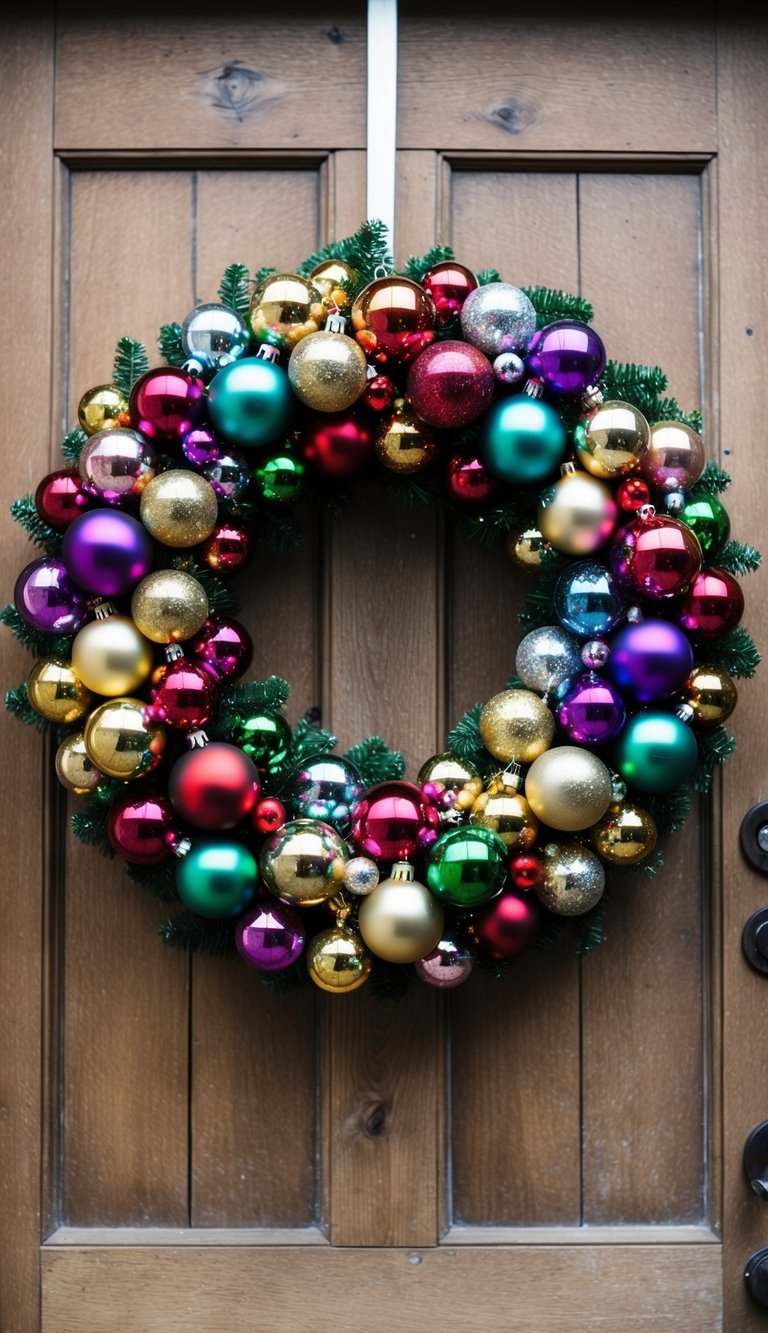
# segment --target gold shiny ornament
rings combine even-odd
[[[594,849],[603,860],[618,866],[632,866],[646,858],[654,849],[657,839],[656,823],[648,811],[632,803],[624,802],[611,806],[606,814],[588,833]]]
[[[288,366],[288,376],[290,384],[298,398],[309,407],[320,412],[340,412],[351,406],[363,393],[367,380],[367,363],[363,351],[355,341],[341,333],[321,331],[302,340],[292,351]]]
[[[63,787],[74,795],[83,796],[91,794],[103,779],[103,774],[95,767],[86,750],[83,732],[79,732],[64,739],[58,748],[55,760],[56,773],[59,781]]]
[[[455,803],[455,808],[462,811],[469,811],[473,805],[478,796],[482,793],[484,784],[481,776],[475,776],[467,781],[457,793]]]
[[[541,880],[535,890],[538,897],[549,910],[559,915],[569,916],[582,915],[593,908],[601,897],[605,887],[605,875],[602,864],[594,852],[575,841],[561,844],[549,843],[541,851],[542,869]]]
[[[520,689],[509,689],[501,692],[489,700],[482,709],[479,723],[481,738],[487,750],[496,758],[506,763],[513,762],[529,764],[546,751],[551,743],[555,727],[554,717],[542,699],[531,691]]]
[[[327,313],[320,290],[313,282],[296,274],[281,273],[268,276],[253,295],[249,315],[250,326],[257,341],[269,344],[284,350],[290,350],[302,339],[322,327]]]
[[[408,399],[402,398],[395,400],[392,411],[380,424],[375,439],[375,453],[380,462],[388,469],[401,475],[407,475],[417,472],[427,466],[435,456],[437,448],[431,428],[417,417]]]
[[[35,664],[28,678],[27,691],[29,702],[40,716],[51,722],[64,725],[73,723],[85,715],[91,705],[91,693],[71,664],[60,658],[51,657],[42,659]]]
[[[93,693],[111,697],[130,694],[146,680],[154,665],[154,656],[151,644],[139,631],[133,621],[127,616],[114,614],[102,619],[97,619],[85,625],[75,637],[72,647],[72,664],[76,674]]]
[[[650,441],[650,426],[642,413],[631,404],[618,400],[609,400],[598,406],[586,419],[579,423],[574,433],[577,461],[592,475],[605,480],[628,474],[648,449]]]
[[[613,533],[618,515],[618,510],[610,489],[604,482],[582,471],[577,471],[572,464],[565,464],[559,479],[540,496],[537,518],[538,527],[544,537],[557,552],[573,556],[584,556],[592,553],[605,543]]]
[[[106,429],[119,426],[121,414],[128,411],[128,400],[115,385],[100,385],[86,392],[81,399],[78,408],[78,419],[80,427],[90,436]]]
[[[175,548],[187,548],[198,544],[210,536],[216,524],[218,509],[216,494],[208,481],[193,471],[180,468],[172,468],[150,481],[142,492],[140,508],[141,521],[151,536],[163,544]]]
[[[372,969],[372,960],[359,936],[343,926],[335,926],[320,933],[310,941],[307,950],[307,966],[311,980],[322,990],[337,994],[356,990],[366,982]]]
[[[527,773],[525,783],[525,795],[535,815],[549,827],[563,831],[572,832],[588,828],[602,818],[609,806],[612,794],[610,772],[600,758],[581,747],[564,745],[550,750],[536,759]]]
[[[100,771],[108,777],[127,781],[143,776],[156,767],[162,757],[165,745],[165,732],[161,726],[147,724],[144,717],[147,704],[140,699],[125,697],[107,701],[99,706],[89,717],[84,727],[84,739],[87,755]]]
[[[494,832],[508,849],[527,850],[535,843],[539,828],[539,822],[526,799],[516,788],[521,778],[511,775],[502,774],[490,782],[486,790],[476,797],[470,811],[469,822]]]
[[[267,887],[276,897],[299,907],[312,907],[333,898],[343,886],[344,878],[349,852],[344,840],[334,827],[320,820],[296,819],[282,825],[263,846],[260,856],[260,872]]]
[[[346,312],[351,304],[349,296],[343,284],[354,284],[357,280],[357,275],[350,265],[342,260],[333,259],[323,261],[314,268],[308,276],[320,293],[325,304],[338,309],[342,313]]]
[[[552,549],[538,528],[530,528],[520,532],[509,532],[505,540],[506,551],[510,558],[517,567],[527,572],[534,573],[540,569],[544,555]]]
[[[442,936],[445,922],[443,908],[426,886],[414,879],[413,866],[404,862],[396,862],[389,877],[381,881],[363,901],[359,911],[359,929],[365,943],[373,953],[389,962],[405,964],[419,960],[434,949]]]
[[[140,632],[155,643],[166,644],[185,641],[197,633],[208,617],[209,605],[205,591],[197,579],[181,570],[165,569],[152,572],[139,583],[134,591],[131,604],[131,616]]]
[[[684,688],[683,694],[685,701],[693,710],[692,724],[703,726],[717,725],[727,720],[734,711],[737,701],[737,688],[733,680],[723,669],[713,665],[701,664],[695,666]]]
[[[450,752],[443,752],[429,758],[422,766],[417,777],[417,785],[421,787],[428,782],[441,783],[448,791],[458,791],[468,782],[478,776],[476,769],[470,764],[460,760]]]

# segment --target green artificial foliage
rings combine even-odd
[[[39,513],[35,505],[34,496],[30,493],[11,502],[10,511],[13,518],[25,531],[33,543],[50,554],[57,553],[61,546],[62,533],[45,522]]]
[[[157,865],[141,865],[125,863],[125,874],[128,879],[144,888],[154,899],[164,903],[168,903],[176,901],[178,897],[175,880],[176,861],[173,859]]]
[[[655,821],[658,833],[662,835],[679,832],[683,829],[691,810],[692,800],[690,792],[685,787],[662,795],[643,797],[643,803]]]
[[[487,267],[478,271],[476,274],[479,286],[483,286],[502,281],[501,275],[497,269],[491,267]]]
[[[291,774],[307,759],[315,755],[328,754],[335,748],[337,741],[334,735],[321,727],[318,722],[316,709],[311,711],[299,719],[293,730],[290,748],[284,767],[286,774]]]
[[[607,888],[597,904],[587,913],[575,922],[576,929],[575,952],[580,957],[587,956],[603,944],[605,911],[609,897],[609,892]]]
[[[377,1002],[384,1004],[395,1004],[400,1002],[410,988],[413,978],[412,968],[392,964],[375,957],[373,967],[366,988]]]
[[[221,304],[232,310],[245,320],[248,313],[250,301],[250,291],[249,270],[246,265],[238,263],[232,263],[226,269],[219,284],[218,293]]]
[[[181,325],[175,322],[162,325],[158,337],[158,347],[161,356],[167,364],[176,367],[181,367],[187,359],[181,340]]]
[[[77,466],[83,447],[87,442],[89,437],[85,431],[78,427],[68,433],[64,438],[61,445],[61,451],[67,463]]]
[[[473,766],[481,773],[485,773],[494,762],[482,742],[480,734],[479,721],[484,704],[478,703],[468,710],[448,735],[445,748],[457,758]]]
[[[62,656],[69,661],[72,637],[47,635],[29,626],[19,613],[14,604],[10,603],[0,610],[0,623],[9,628],[19,643],[37,657],[54,656]]]
[[[237,953],[232,924],[224,921],[202,918],[183,908],[177,914],[164,920],[158,927],[158,933],[166,944],[182,951],[224,958],[235,957]]]
[[[563,291],[542,286],[521,288],[531,301],[537,316],[537,329],[559,320],[564,319],[573,319],[588,323],[593,319],[593,306],[583,298]],[[499,280],[495,277],[492,281]]]
[[[535,495],[524,495],[516,499],[507,501],[504,505],[493,508],[480,515],[462,515],[462,526],[468,539],[477,541],[484,546],[492,546],[509,533],[530,525],[528,521],[533,519],[536,499]]]
[[[19,721],[26,725],[30,725],[42,732],[50,731],[52,724],[38,714],[29,702],[26,682],[22,682],[16,687],[10,687],[6,692],[4,700],[5,708]]]
[[[424,255],[420,257],[410,256],[406,262],[403,271],[408,278],[417,283],[422,283],[427,272],[438,263],[449,261],[455,258],[453,249],[449,246],[435,245]]]
[[[553,948],[562,937],[568,920],[564,917],[548,913],[543,917],[541,930],[534,945],[534,949],[541,952],[547,952]]]
[[[703,729],[698,734],[699,761],[693,780],[694,790],[705,794],[710,791],[715,767],[726,762],[736,749],[736,740],[722,725],[713,728]]]
[[[305,540],[305,535],[293,517],[289,514],[261,514],[258,532],[258,542],[272,552],[276,554],[286,554],[296,550]]]
[[[108,807],[93,803],[89,803],[87,807],[72,814],[70,820],[72,830],[76,838],[85,845],[96,847],[103,854],[112,857],[114,853],[108,840],[107,833],[107,826],[109,811]]]
[[[731,476],[714,461],[710,460],[706,465],[701,477],[689,490],[685,495],[688,500],[704,495],[716,496],[724,492],[731,485]]]
[[[527,595],[523,607],[518,616],[519,623],[527,631],[555,622],[554,597],[557,581],[569,562],[555,552],[547,552],[543,559],[534,585]]]
[[[762,559],[761,553],[754,546],[736,541],[730,540],[723,547],[717,555],[716,562],[717,568],[730,573],[735,576],[740,577],[757,570],[760,566]]]
[[[255,270],[253,277],[253,283],[254,289],[258,289],[266,280],[266,279],[279,271],[273,266],[265,266]]]
[[[297,271],[307,277],[319,263],[332,259],[341,260],[349,264],[356,274],[356,282],[348,286],[348,293],[353,300],[375,277],[379,269],[392,270],[393,263],[389,248],[386,224],[378,220],[364,222],[355,234],[317,250],[300,265]]]
[[[128,398],[136,381],[150,369],[147,351],[143,343],[137,340],[124,336],[117,343],[114,360],[112,382]]]
[[[626,394],[638,389],[657,394],[663,393],[667,386],[667,377],[659,367],[633,363],[624,363],[608,360],[600,382],[606,399],[624,399]]]
[[[357,770],[367,788],[384,781],[399,779],[403,777],[405,770],[405,763],[403,755],[396,751],[392,751],[380,737],[372,736],[348,749],[344,756]]]
[[[235,610],[237,605],[233,589],[230,583],[212,570],[205,564],[196,560],[193,555],[178,555],[172,557],[168,567],[190,574],[200,583],[206,594],[211,614],[224,614]]]
[[[719,667],[735,678],[748,678],[754,675],[761,660],[761,656],[752,638],[743,626],[739,625],[724,638],[708,640],[700,660]]]
[[[266,971],[260,973],[260,981],[265,990],[272,994],[281,995],[302,989],[311,982],[305,957],[303,955],[287,968],[271,972]]]

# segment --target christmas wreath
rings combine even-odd
[[[571,924],[580,953],[600,942],[606,879],[661,867],[657,836],[681,828],[695,791],[705,791],[735,743],[723,726],[737,703],[734,677],[752,675],[760,658],[741,621],[744,600],[736,577],[758,567],[759,553],[730,538],[728,514],[719,496],[730,480],[704,453],[699,414],[682,412],[658,368],[608,362],[585,300],[546,289],[518,289],[491,270],[475,275],[442,246],[394,273],[382,224],[368,222],[356,235],[312,255],[294,274],[229,266],[218,297],[159,332],[163,367],[151,368],[143,345],[121,338],[111,381],[86,392],[62,448],[67,463],[11,508],[43,554],[23,569],[2,619],[38,658],[26,682],[8,691],[6,704],[21,720],[54,731],[58,780],[86,803],[71,817],[75,836],[123,859],[128,875],[174,907],[159,932],[171,946],[239,955],[275,987],[311,980],[337,994],[368,981],[391,994],[415,976],[434,987],[455,987],[477,966],[502,976],[521,952]],[[437,499],[479,541],[503,541],[514,564],[537,578],[525,604],[514,675],[458,721],[441,754],[423,758],[416,782],[405,782],[403,758],[374,736],[340,755],[314,709],[292,731],[282,712],[289,686],[279,678],[243,683],[253,653],[247,629],[233,617],[232,581],[262,542],[291,545],[297,501],[340,507],[355,474],[379,473],[410,502]]]

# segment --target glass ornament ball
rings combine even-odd
[[[435,306],[437,328],[444,329],[457,321],[467,297],[478,287],[478,280],[471,270],[453,260],[445,260],[434,264],[423,276],[422,285],[432,298]]]
[[[91,436],[81,452],[78,465],[81,479],[91,493],[107,504],[118,505],[138,500],[146,486],[155,475],[157,461],[155,447],[137,432],[129,429],[110,428]]]
[[[441,783],[448,791],[457,792],[469,781],[478,776],[476,769],[470,763],[460,760],[450,752],[445,751],[431,757],[423,763],[417,777],[417,786],[421,788],[428,783]]]
[[[388,411],[392,406],[397,395],[397,387],[390,376],[382,374],[378,374],[369,379],[361,401],[362,405],[371,411],[378,413]]]
[[[426,984],[442,990],[454,988],[468,980],[474,966],[474,956],[467,946],[444,933],[433,950],[423,958],[415,962],[414,969],[419,979]]]
[[[190,431],[181,440],[181,450],[186,462],[194,469],[202,469],[205,465],[218,459],[223,450],[222,444],[215,432],[207,426],[200,426]]]
[[[120,799],[111,809],[107,823],[107,835],[113,850],[124,860],[132,864],[152,865],[164,863],[171,855],[175,821],[175,814],[168,800],[160,795],[141,796],[137,798],[132,795]]]
[[[685,493],[682,491],[670,491],[665,493],[663,500],[664,508],[666,512],[676,516],[680,516],[685,505]]]
[[[439,811],[426,799],[418,787],[408,782],[393,780],[378,784],[368,790],[353,812],[352,841],[357,849],[375,860],[388,862],[403,861],[423,847],[430,833],[437,829],[439,822]]]
[[[165,733],[162,727],[148,721],[145,715],[146,702],[130,696],[107,700],[92,712],[86,721],[84,729],[84,741],[88,756],[99,771],[108,777],[126,781],[145,776],[155,768],[163,757],[165,745]]]
[[[175,730],[185,731],[196,730],[205,726],[212,718],[217,704],[218,690],[217,684],[202,667],[182,657],[158,667],[153,674],[151,682],[151,695],[154,717]]]
[[[525,485],[539,483],[549,476],[562,460],[566,446],[566,431],[559,414],[550,404],[542,400],[521,395],[499,400],[490,410],[482,423],[480,457],[491,474],[506,482]]]
[[[609,570],[602,564],[596,561],[585,560],[571,566],[563,572],[556,583],[554,600],[557,616],[564,628],[579,638],[598,638],[614,629],[623,616],[623,605]]]
[[[466,825],[443,832],[428,850],[426,862],[426,878],[429,889],[440,899],[458,908],[469,909],[499,894],[505,880],[507,851],[504,843],[490,828]]]
[[[680,519],[692,529],[698,539],[704,558],[709,562],[715,558],[730,536],[730,517],[724,504],[715,496],[704,495],[686,499],[679,514]]]
[[[705,726],[719,725],[727,720],[734,711],[737,701],[737,687],[728,673],[718,666],[706,664],[696,664],[682,691],[684,700],[693,710],[692,725]]]
[[[337,925],[319,933],[309,943],[307,950],[307,966],[310,978],[320,989],[333,994],[349,993],[355,991],[367,981],[372,969],[372,960],[359,936],[347,928]]]
[[[632,471],[648,449],[650,441],[650,428],[643,414],[631,404],[617,400],[609,400],[602,403],[576,426],[574,432],[575,456],[581,467],[596,477],[607,480],[623,476]]]
[[[81,587],[92,593],[108,598],[127,594],[149,573],[154,564],[154,549],[151,538],[141,522],[130,515],[116,510],[102,508],[88,511],[75,520],[65,531],[61,553],[62,559],[73,580]]]
[[[718,638],[730,632],[740,623],[744,609],[744,595],[736,579],[728,572],[711,568],[703,571],[695,578],[679,612],[679,622],[694,638],[707,640]]]
[[[698,481],[704,471],[706,456],[703,441],[696,431],[682,422],[665,421],[652,424],[650,431],[650,440],[648,449],[640,462],[640,474],[651,487],[661,492],[686,491]]]
[[[499,354],[493,361],[494,376],[498,383],[508,387],[519,383],[524,377],[526,373],[525,361],[516,353],[508,351]]]
[[[306,468],[302,459],[285,449],[273,452],[261,459],[253,471],[253,488],[258,497],[267,504],[278,506],[290,505],[295,503],[304,488]]]
[[[461,312],[462,337],[492,360],[504,352],[524,352],[536,328],[536,313],[527,295],[512,284],[497,282],[478,287],[464,301]]]
[[[134,590],[131,603],[131,615],[139,631],[153,642],[165,645],[188,640],[198,633],[208,617],[209,605],[204,589],[196,578],[180,570],[170,568],[156,571],[142,580]]]
[[[346,288],[357,281],[357,273],[346,261],[336,259],[323,260],[310,271],[309,279],[319,292],[325,305],[342,313],[348,310],[351,303],[349,294]]]
[[[198,633],[187,645],[187,652],[191,659],[199,663],[217,681],[231,681],[239,678],[249,669],[253,655],[253,646],[251,638],[245,627],[235,619],[215,615],[205,622]]]
[[[255,805],[252,814],[252,823],[257,832],[264,834],[271,834],[277,831],[287,820],[287,811],[282,802],[277,797],[262,797]]]
[[[698,748],[694,734],[689,727],[673,713],[649,710],[640,712],[630,718],[616,744],[614,755],[616,766],[628,785],[641,792],[656,794],[672,791],[690,778],[698,762]]]
[[[129,408],[132,424],[145,437],[156,442],[179,442],[190,431],[205,421],[206,403],[204,388],[200,380],[180,369],[165,367],[150,369],[136,381],[131,391]]]
[[[51,473],[42,479],[35,492],[35,506],[40,517],[50,526],[59,530],[66,529],[84,510],[91,499],[84,489],[82,480],[77,469],[67,468]]]
[[[533,846],[538,833],[539,823],[524,796],[513,787],[493,781],[488,788],[477,795],[470,809],[470,824],[493,833],[507,849],[525,849]]]
[[[205,463],[200,469],[203,476],[210,484],[218,499],[223,499],[230,502],[235,506],[243,499],[249,488],[251,480],[249,466],[244,457],[237,450],[221,447],[214,458]]]
[[[407,392],[414,410],[421,419],[441,430],[464,427],[477,420],[492,403],[494,391],[494,375],[490,362],[478,349],[462,341],[444,340],[427,347],[412,364],[408,373]]]
[[[73,635],[83,626],[88,614],[88,606],[81,587],[76,586],[64,561],[51,556],[33,561],[24,568],[17,578],[14,590],[14,604],[20,616],[33,630],[52,635]]]
[[[701,569],[702,555],[698,540],[692,530],[679,520],[667,515],[653,515],[649,517],[638,517],[617,532],[612,542],[609,559],[612,574],[617,585],[627,598],[658,601],[683,595],[690,589]]]
[[[218,522],[201,548],[201,557],[212,571],[229,576],[238,573],[247,566],[251,558],[251,540],[247,530],[229,521]]]
[[[509,862],[508,870],[511,883],[514,888],[521,892],[528,892],[535,887],[541,881],[542,867],[540,858],[536,854],[522,852],[512,856]]]
[[[532,630],[523,637],[516,652],[515,667],[517,674],[527,689],[545,694],[557,689],[561,684],[580,670],[582,664],[578,642],[565,630],[557,626],[548,625]]]
[[[374,444],[375,457],[387,469],[400,475],[410,475],[420,471],[430,464],[438,451],[432,428],[420,420],[408,399],[396,399],[391,413],[382,419],[377,429]]]
[[[415,878],[412,865],[404,862],[396,862],[389,877],[383,879],[375,889],[361,901],[359,912],[359,929],[364,942],[373,954],[391,963],[404,964],[416,962],[437,946],[446,924],[443,908],[427,887]]]
[[[176,872],[177,891],[182,902],[189,910],[200,916],[215,919],[228,919],[241,914],[253,899],[257,881],[257,864],[250,850],[235,840],[219,840],[194,842],[189,851],[180,859]]]
[[[153,538],[164,545],[175,548],[186,548],[197,545],[206,540],[214,529],[218,513],[218,503],[215,492],[209,482],[197,473],[188,469],[172,468],[158,475],[145,486],[141,496],[140,513],[142,523]]]
[[[129,695],[146,681],[154,665],[154,656],[151,643],[142,635],[130,617],[113,613],[105,618],[91,621],[80,630],[72,644],[72,665],[76,673],[88,688],[97,694],[109,697]]]
[[[60,784],[69,792],[78,796],[87,796],[93,793],[103,780],[104,775],[96,768],[87,753],[83,732],[77,732],[66,737],[58,747],[55,759],[55,771]]]
[[[269,709],[256,709],[241,716],[237,724],[234,735],[236,742],[255,764],[260,774],[264,777],[278,770],[284,763],[287,758],[291,741],[291,730],[287,721],[281,714]]]
[[[353,415],[344,414],[334,415],[329,414],[312,419],[303,433],[301,446],[304,458],[321,473],[331,478],[342,479],[352,476],[364,468],[372,455],[373,441],[371,431],[367,423]]]
[[[601,859],[609,864],[626,867],[640,863],[653,851],[657,841],[657,831],[655,821],[649,812],[636,804],[627,801],[613,805],[605,815],[589,832],[591,844]]]
[[[597,383],[605,367],[605,350],[601,339],[594,329],[578,320],[564,319],[552,323],[533,334],[528,347],[527,364],[529,372],[541,380],[548,389],[557,394],[567,396],[584,394],[587,388]]]
[[[555,714],[558,726],[567,738],[575,744],[590,747],[602,745],[616,738],[620,733],[626,719],[626,709],[620,694],[611,682],[589,671],[570,680],[559,698]]]
[[[123,414],[128,412],[128,399],[115,385],[107,384],[97,386],[87,391],[80,400],[77,412],[79,426],[89,437],[101,432],[121,425]]]
[[[297,819],[286,822],[264,844],[259,857],[260,872],[269,891],[280,899],[301,907],[315,906],[335,896],[343,886],[346,865],[350,858],[348,848],[339,833],[330,825],[320,821]]]
[[[510,689],[496,694],[485,704],[480,715],[479,725],[482,742],[493,757],[507,763],[530,764],[550,746],[554,733],[554,718],[545,702],[530,690]]]
[[[361,397],[367,382],[367,364],[364,352],[357,342],[344,334],[322,330],[304,339],[293,348],[288,365],[288,378],[293,391],[303,404],[314,411],[332,413],[342,412],[350,407]]]
[[[662,700],[679,692],[690,673],[693,665],[693,651],[687,635],[672,622],[655,619],[646,619],[624,627],[612,640],[608,672],[612,680],[624,694],[636,703],[648,703]]]
[[[34,710],[44,719],[58,725],[68,725],[77,721],[86,714],[90,706],[92,697],[90,691],[78,677],[70,663],[58,657],[46,657],[36,662],[27,680],[27,697]]]
[[[279,366],[266,359],[255,357],[244,357],[218,371],[208,387],[208,412],[214,428],[228,441],[244,447],[260,447],[273,443],[285,435],[289,429],[293,418],[294,400],[286,372]]]
[[[639,476],[628,476],[619,486],[616,491],[616,500],[621,510],[630,513],[637,513],[650,502],[651,496],[650,486]]]
[[[353,765],[345,759],[332,755],[318,755],[304,760],[292,776],[290,782],[293,810],[296,817],[321,820],[344,834],[352,822],[352,811],[365,793],[365,785]]]
[[[233,744],[214,742],[189,750],[177,760],[169,774],[168,789],[171,802],[183,819],[198,828],[210,831],[232,829],[249,815],[259,797],[260,787],[258,774],[251,760]]]
[[[283,903],[262,901],[255,903],[238,922],[235,933],[235,943],[241,958],[249,965],[260,971],[270,972],[282,970],[290,966],[301,956],[304,946],[305,932],[298,913]]]
[[[515,566],[526,573],[536,573],[540,568],[545,554],[552,549],[538,528],[529,528],[524,530],[510,532],[505,541],[506,552]]]
[[[216,370],[242,357],[247,351],[250,339],[247,327],[235,310],[218,303],[205,303],[197,306],[185,317],[181,329],[181,343],[186,356],[195,362],[200,371]]]
[[[586,641],[582,648],[581,655],[583,664],[591,671],[598,671],[605,667],[610,657],[610,647],[604,640],[595,639]]]
[[[512,892],[504,892],[500,896],[481,907],[473,914],[469,929],[470,936],[481,956],[499,962],[518,957],[535,943],[541,931],[541,914],[535,899],[529,894],[523,896]]]
[[[568,916],[581,915],[591,910],[602,897],[605,886],[605,874],[602,864],[595,853],[578,842],[548,843],[542,850],[542,873],[541,880],[535,891],[539,899],[547,909],[557,915]]]
[[[344,878],[344,889],[349,892],[361,897],[367,896],[378,884],[381,877],[379,868],[376,862],[367,857],[355,856],[350,859],[345,869]]]
[[[275,273],[266,276],[252,297],[248,319],[255,341],[289,352],[304,338],[317,332],[325,321],[326,313],[321,293],[311,280],[294,273]]]
[[[449,457],[446,466],[446,490],[449,500],[465,509],[486,504],[500,492],[500,484],[497,478],[493,477],[479,458],[471,454],[455,453]]]
[[[611,801],[611,775],[603,761],[594,754],[578,746],[557,746],[541,756],[531,765],[525,779],[525,795],[536,816],[551,828],[567,832],[575,832],[589,827],[604,815]]]
[[[355,336],[369,360],[384,368],[410,364],[435,338],[436,311],[432,296],[419,284],[404,277],[389,275],[374,280],[363,289],[354,302],[351,313],[351,321]]]
[[[604,482],[585,473],[567,469],[559,479],[540,496],[537,519],[538,526],[544,538],[557,551],[568,556],[583,557],[592,554],[608,541],[615,529],[618,512],[611,490]]]

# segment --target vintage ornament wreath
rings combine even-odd
[[[176,907],[160,932],[171,945],[239,955],[275,986],[311,980],[333,994],[355,990],[370,978],[381,989],[398,990],[413,976],[442,989],[463,983],[475,965],[502,976],[519,954],[572,920],[580,952],[599,942],[606,876],[637,866],[658,870],[657,835],[682,827],[692,790],[705,790],[734,743],[723,726],[736,705],[735,675],[751,675],[760,659],[741,622],[744,598],[736,579],[760,563],[755,549],[729,539],[725,473],[705,458],[698,414],[683,415],[659,369],[607,362],[586,301],[546,289],[520,290],[491,270],[477,276],[441,247],[394,274],[382,225],[370,222],[354,236],[310,257],[295,275],[232,265],[223,277],[219,300],[160,330],[165,366],[151,370],[142,344],[120,340],[112,381],[85,392],[63,449],[68,462],[12,509],[44,554],[22,570],[2,619],[38,657],[27,682],[7,693],[7,706],[23,720],[54,730],[58,780],[87,804],[71,818],[76,835],[122,857],[130,876]],[[539,577],[525,608],[514,676],[457,723],[442,754],[424,758],[415,784],[403,780],[403,759],[374,736],[340,757],[313,712],[291,730],[281,711],[289,691],[283,679],[241,684],[252,657],[248,631],[231,614],[230,582],[250,560],[255,542],[290,542],[295,501],[338,505],[340,487],[356,474],[383,471],[412,498],[437,498],[480,539],[502,539],[515,566]]]

